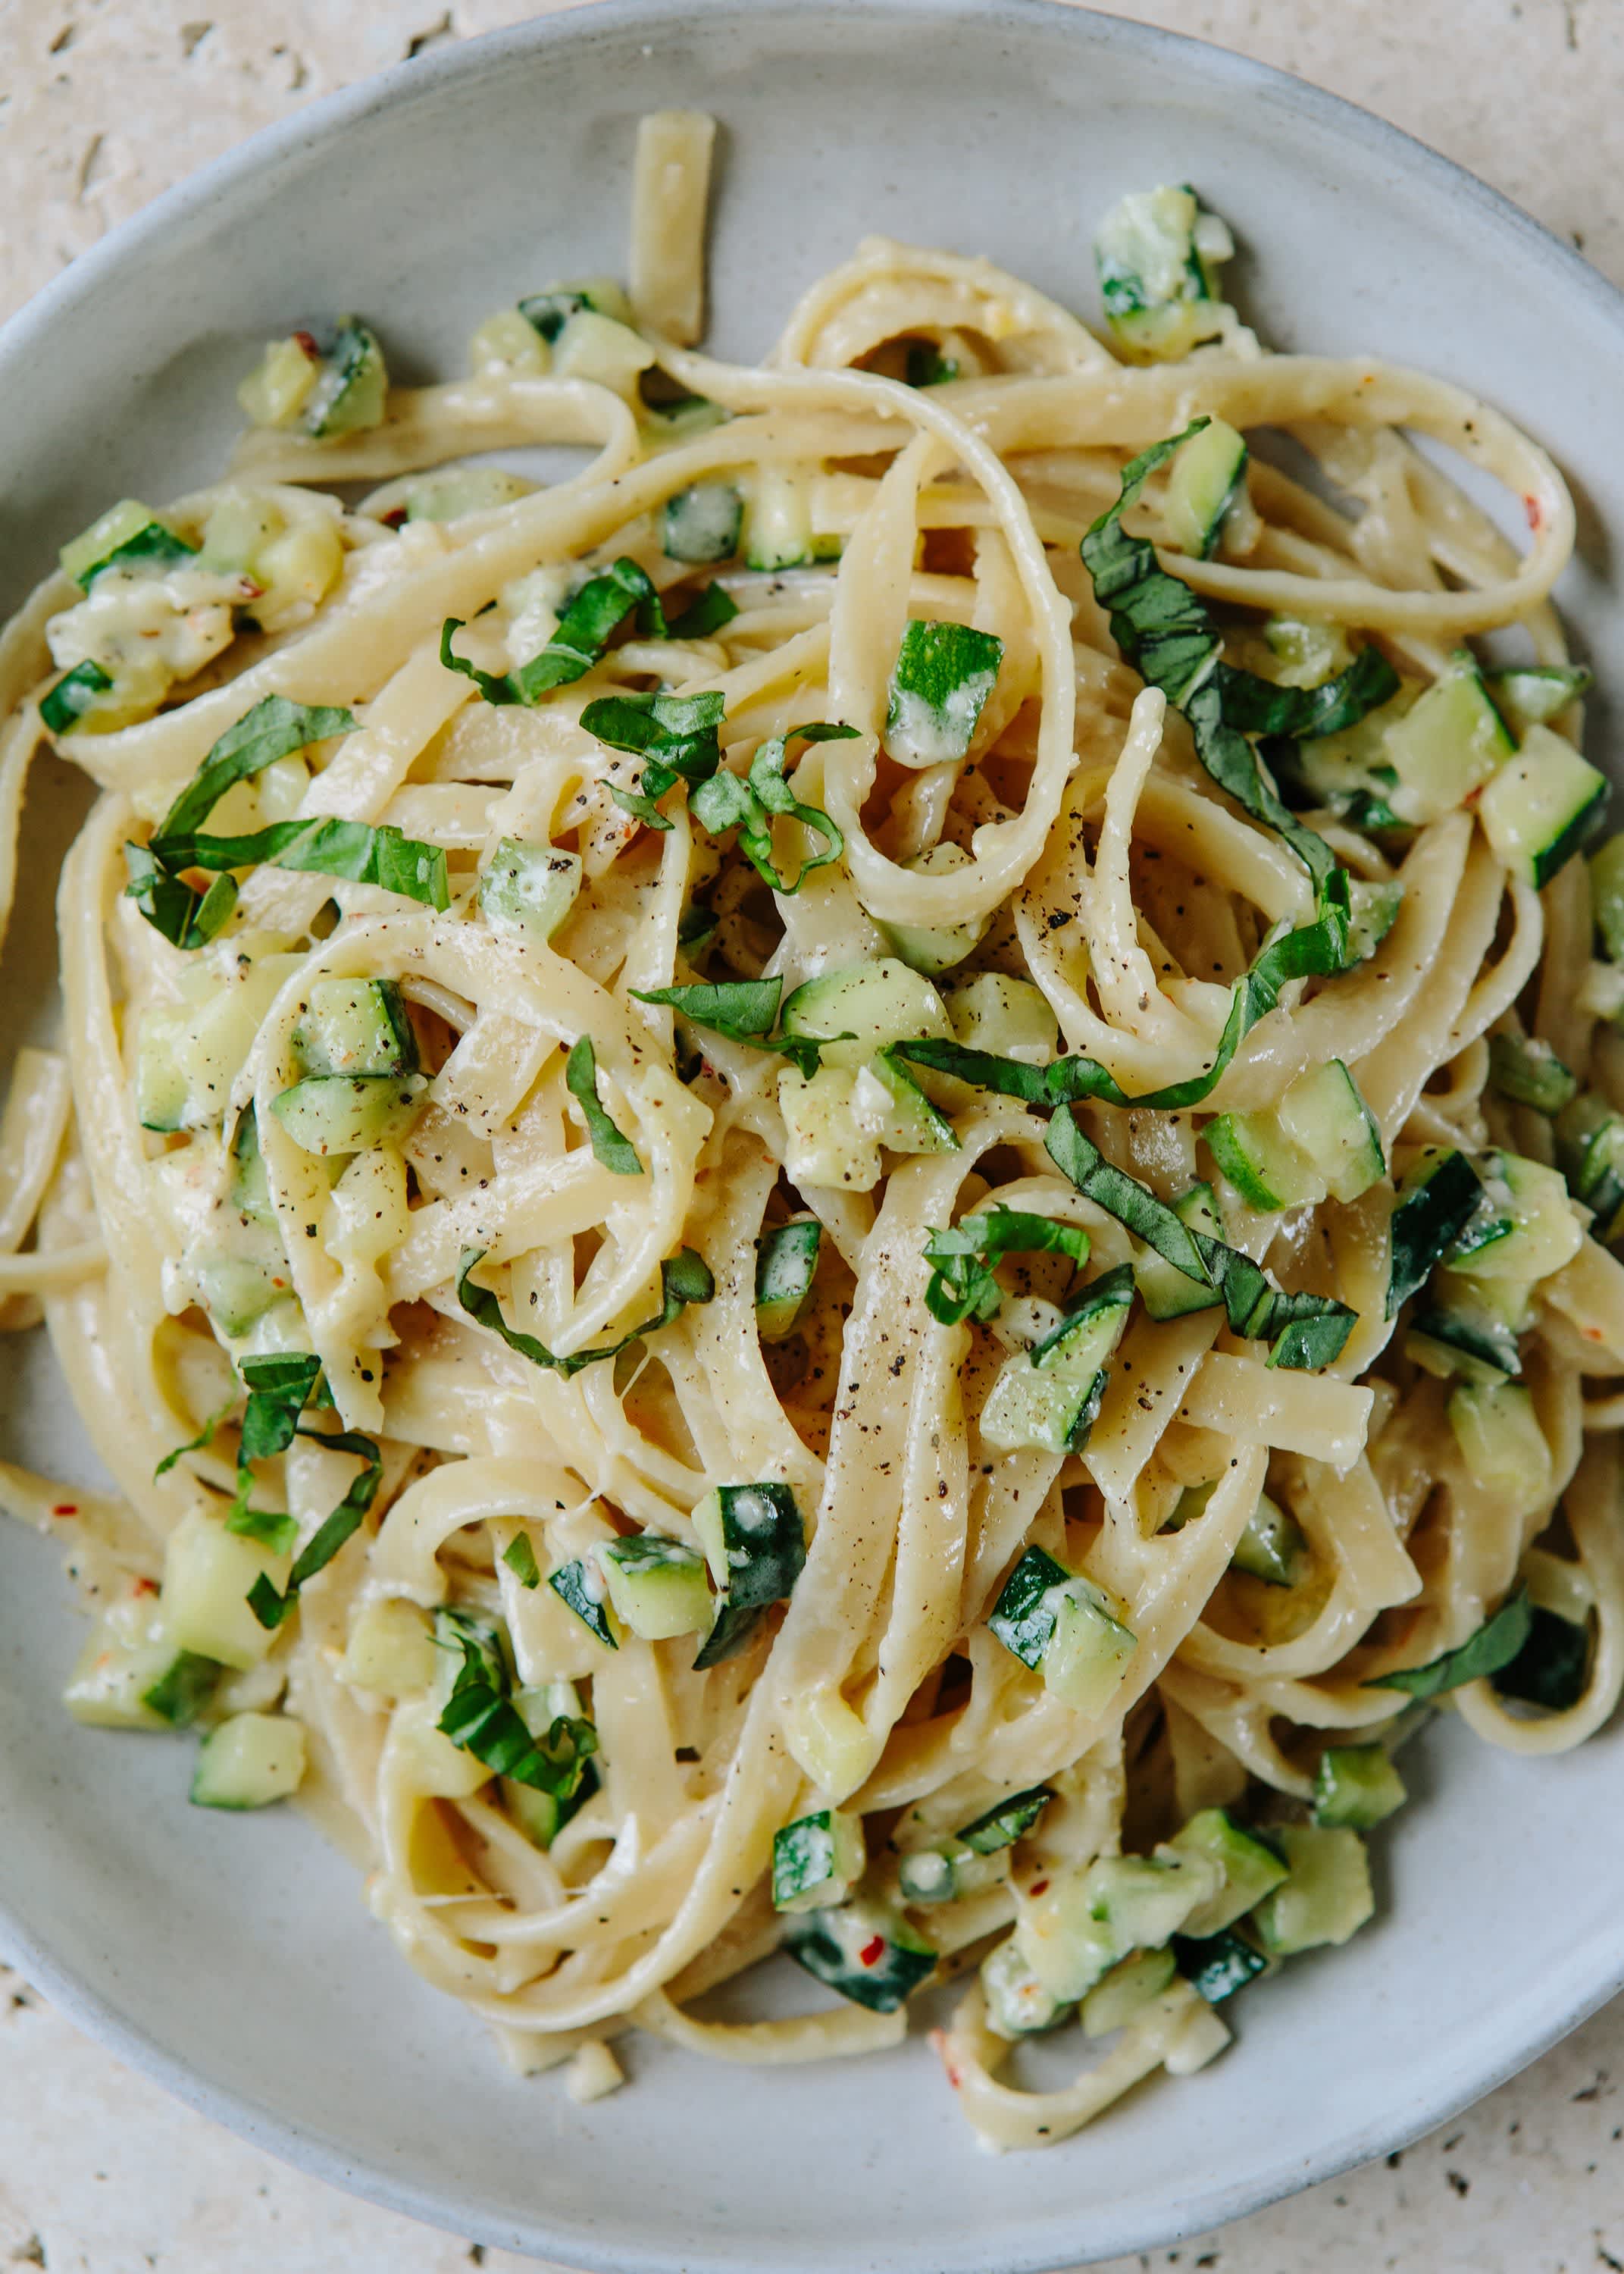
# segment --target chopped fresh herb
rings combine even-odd
[[[1393,1318],[1404,1302],[1425,1284],[1434,1269],[1461,1238],[1484,1202],[1484,1186],[1469,1156],[1451,1149],[1427,1161],[1404,1182],[1390,1219],[1390,1264],[1385,1316]]]
[[[1557,1712],[1569,1711],[1584,1694],[1589,1680],[1590,1645],[1589,1628],[1538,1607],[1532,1608],[1528,1637],[1515,1656],[1493,1675],[1493,1687],[1502,1695]]]
[[[441,848],[406,836],[393,825],[372,825],[331,817],[283,820],[242,837],[163,834],[154,838],[146,851],[171,876],[188,867],[222,871],[267,862],[294,871],[320,874],[376,885],[443,911],[448,905],[446,855]],[[147,913],[142,888],[132,883],[129,890]]]
[[[719,770],[695,789],[689,802],[695,818],[713,835],[738,827],[740,847],[762,877],[776,891],[792,894],[799,891],[808,875],[838,858],[845,847],[841,832],[823,809],[797,801],[784,777],[790,741],[817,742],[856,737],[857,729],[840,723],[801,725],[759,745],[745,778]],[[789,817],[823,838],[824,849],[803,862],[792,881],[780,875],[775,866],[771,817]]]
[[[202,947],[216,936],[232,914],[237,900],[237,885],[230,874],[217,875],[205,892],[199,892],[163,865],[147,847],[127,840],[124,849],[129,881],[125,891],[149,922],[175,945],[185,951]]]
[[[277,1555],[289,1553],[297,1537],[297,1521],[288,1512],[234,1507],[226,1518],[226,1529],[232,1533],[252,1538]]]
[[[817,1038],[771,1033],[778,1009],[783,981],[776,976],[769,980],[716,983],[708,981],[657,990],[629,990],[635,1000],[674,1009],[688,1023],[756,1049],[783,1054],[808,1079],[818,1070],[822,1051],[830,1041],[850,1039],[847,1035]]]
[[[462,1652],[462,1662],[437,1727],[461,1749],[468,1751],[492,1772],[561,1800],[574,1798],[582,1784],[589,1758],[598,1751],[598,1735],[590,1721],[567,1715],[555,1716],[545,1736],[533,1736],[512,1701],[506,1660],[493,1634],[464,1615],[441,1611],[439,1622],[451,1626],[452,1644]]]
[[[199,1432],[191,1440],[175,1448],[158,1463],[154,1471],[154,1481],[173,1469],[186,1454],[207,1448],[210,1444],[218,1427],[231,1412],[237,1401],[234,1393],[205,1420]]]
[[[569,318],[584,310],[596,310],[598,304],[586,290],[574,288],[560,288],[524,297],[518,304],[518,312],[546,343],[554,344]]]
[[[1529,1640],[1534,1615],[1526,1588],[1518,1590],[1465,1643],[1420,1667],[1392,1671],[1366,1681],[1362,1686],[1400,1690],[1417,1699],[1428,1699],[1473,1681],[1496,1674],[1516,1660]]]
[[[959,376],[959,366],[956,359],[944,357],[935,342],[914,341],[907,344],[905,365],[905,382],[914,388],[922,388],[951,381]]]
[[[665,629],[658,591],[644,570],[628,556],[622,556],[583,586],[568,606],[553,636],[535,658],[513,671],[493,675],[454,653],[451,642],[465,620],[447,619],[442,628],[440,659],[444,666],[473,680],[486,702],[533,707],[545,692],[583,677],[601,659],[610,639],[628,614],[635,607],[650,632]]]
[[[502,1555],[502,1562],[515,1576],[525,1590],[535,1590],[539,1586],[541,1576],[532,1543],[527,1532],[521,1531],[515,1533]]]
[[[303,1584],[330,1562],[362,1524],[375,1498],[382,1478],[382,1459],[375,1442],[356,1432],[325,1432],[301,1427],[297,1433],[333,1450],[349,1454],[363,1462],[361,1472],[294,1562],[286,1591],[280,1595],[264,1573],[249,1591],[248,1602],[262,1626],[274,1630],[293,1608]]]
[[[581,714],[583,727],[610,747],[642,756],[645,759],[638,793],[612,786],[613,800],[623,809],[662,832],[672,825],[658,809],[658,802],[680,778],[694,787],[716,774],[721,757],[718,733],[726,698],[718,691],[688,697],[621,694],[595,700]]]
[[[1044,1143],[1052,1158],[1077,1187],[1189,1277],[1220,1292],[1231,1329],[1245,1338],[1271,1340],[1270,1366],[1297,1369],[1324,1367],[1341,1354],[1357,1314],[1333,1299],[1279,1291],[1248,1256],[1185,1223],[1147,1186],[1105,1160],[1068,1111],[1061,1111],[1050,1121]]]
[[[668,636],[680,640],[695,640],[708,637],[733,620],[740,613],[736,604],[718,583],[713,583],[704,588],[681,614],[667,621]]]
[[[953,622],[909,620],[891,678],[884,740],[888,753],[903,763],[921,766],[965,758],[978,721],[1000,670],[1004,646],[996,636]]]
[[[280,696],[265,697],[216,740],[194,778],[169,808],[155,834],[160,838],[187,838],[196,834],[218,801],[237,783],[252,777],[267,766],[314,744],[354,732],[356,721],[347,708],[302,705]]]
[[[595,1048],[590,1037],[583,1036],[573,1045],[566,1063],[566,1085],[582,1110],[594,1156],[601,1164],[618,1175],[643,1175],[644,1168],[635,1149],[603,1106],[598,1095]]]
[[[984,1214],[966,1216],[956,1227],[930,1231],[923,1254],[934,1268],[925,1299],[933,1316],[944,1324],[955,1324],[967,1316],[984,1321],[996,1314],[1003,1299],[994,1268],[1000,1258],[1011,1253],[1057,1252],[1080,1265],[1090,1253],[1089,1235],[1083,1228],[996,1205]]]
[[[473,1284],[471,1275],[485,1257],[485,1249],[464,1249],[459,1260],[456,1280],[457,1299],[462,1309],[480,1325],[497,1334],[509,1348],[541,1367],[560,1372],[567,1379],[588,1366],[617,1357],[621,1351],[671,1324],[686,1306],[710,1302],[716,1288],[711,1272],[694,1250],[686,1247],[661,1264],[663,1299],[660,1313],[635,1327],[613,1344],[561,1356],[552,1353],[538,1339],[508,1326],[494,1292]]]

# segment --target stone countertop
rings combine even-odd
[[[0,203],[12,222],[0,240],[0,317],[163,187],[306,101],[440,43],[509,24],[538,11],[519,0],[0,0]],[[88,2042],[17,1977],[0,1971],[0,2264],[94,2274],[447,2274],[473,2263],[494,2274],[523,2274],[529,2263],[439,2234],[342,2195],[240,2143]],[[1474,169],[1624,282],[1623,8],[1618,0],[1111,0],[1116,11],[1212,40],[1296,72],[1365,104]],[[1405,2152],[1178,2248],[1116,2263],[1106,2274],[1199,2269],[1255,2274],[1572,2274],[1624,2263],[1624,2000],[1467,2114]]]

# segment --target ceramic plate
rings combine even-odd
[[[796,292],[870,230],[989,255],[1093,314],[1092,225],[1122,191],[1188,178],[1229,219],[1246,252],[1236,289],[1263,337],[1280,347],[1395,356],[1481,388],[1555,451],[1578,490],[1584,553],[1560,596],[1603,678],[1591,746],[1604,749],[1624,684],[1611,557],[1624,531],[1624,456],[1617,447],[1622,304],[1580,260],[1483,187],[1380,123],[1292,80],[1201,44],[1036,0],[645,0],[575,11],[429,57],[302,113],[166,198],[80,260],[0,338],[8,539],[0,566],[9,610],[70,533],[118,494],[174,495],[212,476],[237,427],[232,388],[265,339],[323,311],[364,308],[407,378],[455,372],[476,322],[555,275],[622,268],[634,122],[661,105],[710,109],[726,130],[714,237],[715,344],[749,358],[766,348]],[[521,2083],[502,2069],[482,2028],[408,1973],[365,1910],[357,1878],[293,1811],[228,1819],[185,1805],[191,1747],[77,1728],[56,1704],[79,1634],[51,1547],[14,1526],[0,1529],[0,1892],[19,1962],[85,2024],[215,2118],[325,2177],[467,2235],[621,2274],[1017,2274],[1162,2243],[1407,2141],[1525,2062],[1624,1980],[1624,1827],[1617,1733],[1552,1765],[1509,1759],[1445,1728],[1417,1748],[1415,1803],[1380,1842],[1380,1917],[1345,1951],[1303,1960],[1244,2000],[1235,2048],[1201,2077],[1150,2087],[1054,2152],[992,2160],[976,2151],[921,2044],[875,2062],[766,2072],[715,2067],[637,2038],[629,2090],[582,2111],[548,2078]],[[51,764],[31,794],[26,892],[4,998],[49,1025],[49,882],[83,791]],[[0,1437],[6,1454],[90,1482],[89,1457],[42,1348],[9,1360]]]

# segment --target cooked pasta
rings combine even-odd
[[[66,1700],[88,1722],[201,1732],[193,1800],[227,1809],[299,1795],[365,1866],[370,1906],[418,1973],[484,2017],[521,2070],[568,2059],[582,2097],[620,2082],[607,2039],[633,2025],[723,2060],[777,2064],[895,2046],[914,1992],[963,1977],[936,2047],[970,2124],[1001,2148],[1058,2141],[1158,2067],[1182,2074],[1222,2049],[1229,1994],[1371,1915],[1364,1836],[1404,1799],[1396,1748],[1437,1698],[1514,1752],[1554,1753],[1598,1728],[1624,1683],[1618,1449],[1624,1401],[1624,839],[1583,856],[1605,787],[1576,752],[1584,688],[1549,599],[1575,536],[1569,494],[1546,455],[1469,391],[1390,365],[1269,353],[1220,296],[1224,226],[1177,189],[1129,196],[1101,228],[1101,330],[984,260],[874,239],[806,292],[759,367],[698,353],[711,122],[671,113],[641,129],[629,297],[604,279],[553,286],[480,327],[470,378],[402,389],[361,320],[274,342],[241,392],[252,422],[226,478],[158,512],[125,500],[75,542],[0,642],[5,899],[27,766],[45,743],[100,787],[60,885],[63,1048],[19,1055],[0,1134],[0,1297],[10,1328],[43,1318],[110,1494],[0,1470],[0,1501],[64,1539],[94,1629]],[[781,1949],[837,1995],[813,2013],[718,2019],[704,1993]],[[1019,2082],[1016,2044],[1075,2021],[1088,2041],[1069,2087]],[[1528,520],[1520,552],[1476,500],[1491,480]],[[534,445],[586,454],[543,484],[511,463]]]

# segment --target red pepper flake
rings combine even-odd
[[[1041,1896],[1049,1888],[1050,1882],[1047,1878],[1033,1884],[1027,1891],[1029,1898],[1034,1899]]]
[[[939,2028],[929,2032],[928,2041],[943,2063],[950,2086],[956,2091],[962,2088],[961,2074],[949,2055],[947,2032]]]
[[[384,525],[396,530],[403,525],[407,518],[407,508],[403,505],[391,509],[379,516]]]
[[[884,1938],[876,1934],[863,1947],[859,1954],[860,1963],[866,1968],[872,1968],[879,1963],[884,1954],[886,1946]]]
[[[79,1512],[78,1505],[74,1503],[62,1503],[54,1505],[50,1513],[56,1517],[70,1517],[77,1516]]]
[[[320,358],[320,352],[317,341],[308,330],[298,329],[291,335],[295,343],[310,360],[318,362]]]
[[[1530,493],[1525,495],[1522,501],[1530,531],[1538,533],[1542,524],[1542,510],[1540,501],[1537,495]]]
[[[158,1584],[151,1578],[143,1577],[136,1579],[132,1584],[132,1592],[136,1596],[158,1595],[160,1592]]]

